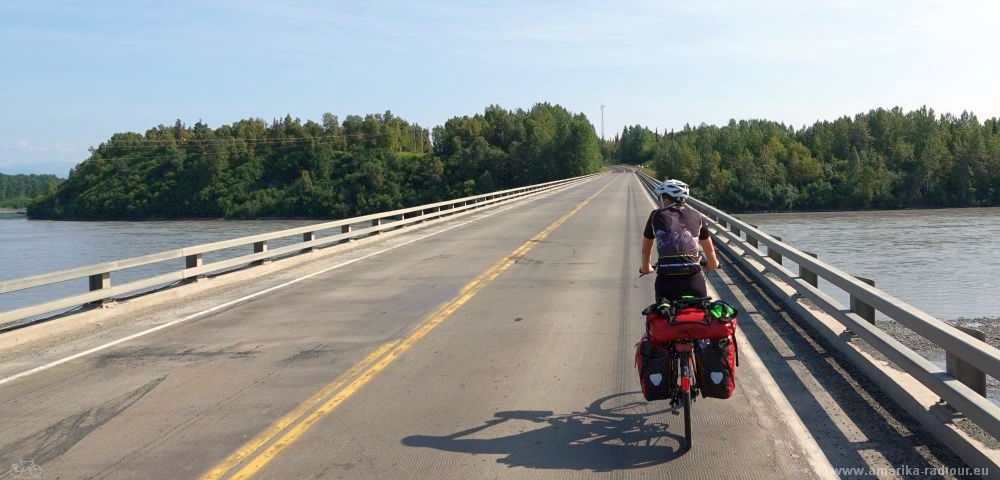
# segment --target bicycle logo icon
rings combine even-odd
[[[21,479],[32,478],[40,478],[42,474],[42,468],[35,463],[33,459],[26,460],[20,460],[10,466],[10,471],[13,478]]]

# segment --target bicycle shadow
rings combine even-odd
[[[401,443],[406,446],[428,448],[458,453],[506,455],[496,461],[513,468],[588,470],[595,472],[605,472],[615,470],[645,468],[674,460],[685,452],[679,448],[684,437],[668,432],[666,423],[653,423],[652,417],[666,413],[670,409],[654,408],[643,400],[639,391],[606,396],[596,400],[583,411],[557,415],[551,411],[503,411],[495,413],[493,418],[478,426],[444,436],[414,435],[402,439]],[[678,425],[683,419],[671,415],[658,418],[677,418]],[[517,424],[527,421],[537,425]]]

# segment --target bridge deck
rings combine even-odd
[[[0,385],[0,460],[9,464],[32,458],[48,478],[195,478],[230,459],[220,474],[251,474],[261,478],[583,478],[595,477],[830,478],[835,468],[960,466],[958,460],[923,434],[769,302],[729,264],[711,281],[718,295],[747,311],[741,332],[737,395],[731,400],[698,400],[694,410],[694,449],[684,454],[677,449],[684,422],[661,403],[645,404],[638,393],[632,353],[644,326],[638,312],[652,296],[652,279],[637,279],[640,230],[652,205],[633,174],[613,174],[503,211],[491,210],[390,239],[324,261],[324,265],[359,260],[203,319],[175,325]],[[0,379],[190,312],[190,304],[62,345],[4,359]],[[262,279],[258,290],[287,277]],[[435,230],[441,234],[408,243]]]

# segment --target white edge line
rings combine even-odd
[[[2,385],[92,354],[114,346],[167,328],[188,321],[209,315],[213,313],[284,288],[325,273],[357,262],[413,243],[494,215],[532,202],[547,197],[565,189],[559,188],[541,195],[536,196],[503,208],[405,242],[340,263],[266,289],[168,322],[89,349],[7,377],[0,380],[0,385]],[[597,177],[583,182],[566,186],[565,188],[570,188],[584,184],[602,177]]]
[[[751,369],[755,371],[760,381],[759,385],[772,400],[772,407],[777,411],[780,421],[785,424],[797,439],[799,446],[808,459],[807,463],[818,477],[824,479],[834,479],[838,478],[836,471],[814,437],[794,409],[776,381],[764,364],[751,343],[745,340],[741,340],[740,354]],[[717,294],[713,286],[709,285],[712,292]]]

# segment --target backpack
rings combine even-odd
[[[652,227],[656,241],[656,249],[658,254],[657,267],[657,275],[682,276],[692,275],[702,271],[698,240],[696,236],[702,222],[700,214],[691,210],[694,214],[686,211],[687,207],[680,205],[672,205],[655,212]],[[699,221],[693,232],[689,225],[696,217]]]

